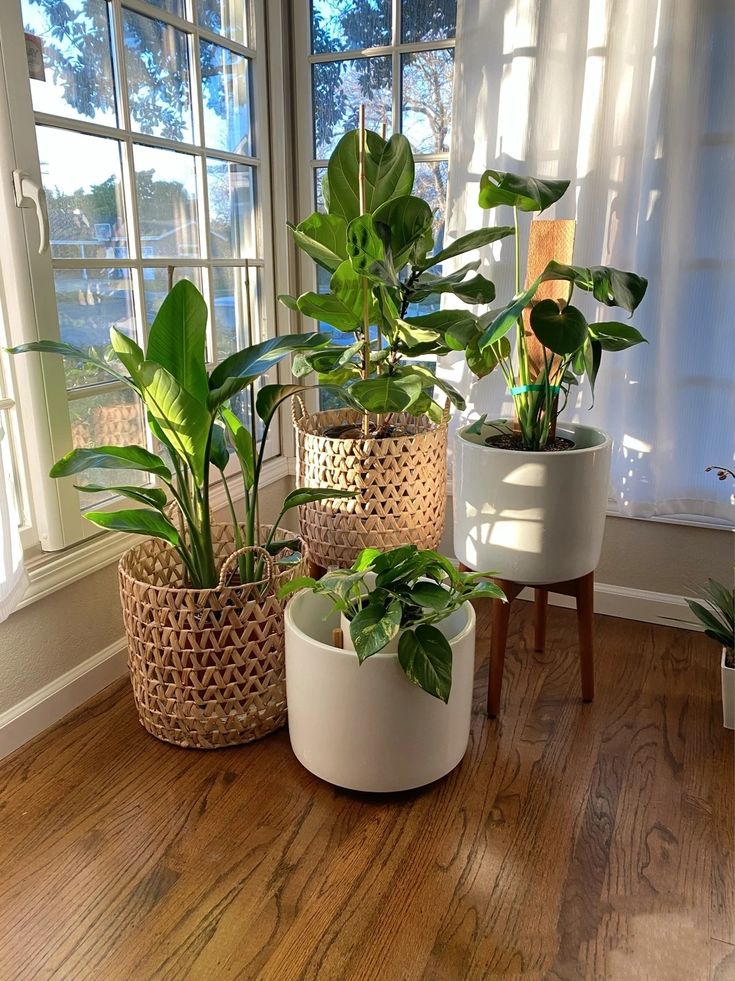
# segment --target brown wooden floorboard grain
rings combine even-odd
[[[735,912],[733,738],[721,728],[718,659],[711,643],[698,634],[603,617],[596,619],[596,699],[589,706],[581,702],[574,611],[549,608],[545,652],[535,652],[532,608],[518,601],[511,617],[500,716],[492,722],[484,716],[490,624],[489,607],[478,609],[477,679],[470,746],[462,763],[449,777],[421,791],[384,797],[339,791],[315,779],[292,757],[285,730],[252,745],[214,752],[186,751],[157,742],[139,727],[126,682],[112,687],[0,765],[0,981],[31,979],[304,979],[394,981],[506,978],[696,981],[735,979]]]

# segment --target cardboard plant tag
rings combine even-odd
[[[29,78],[33,80],[46,81],[45,70],[43,56],[43,43],[41,38],[33,34],[25,32],[25,40],[26,54],[28,66]]]

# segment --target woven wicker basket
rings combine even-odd
[[[440,424],[433,423],[425,417],[417,418],[404,414],[392,415],[393,423],[415,427],[415,434],[384,439],[362,438],[333,438],[319,435],[326,426],[361,420],[359,412],[342,409],[308,414],[299,396],[293,402],[293,416],[297,434],[297,485],[307,487],[332,487],[358,491],[355,499],[332,499],[299,507],[300,533],[310,560],[322,568],[350,566],[364,547],[387,549],[403,544],[414,544],[421,548],[435,548],[440,541],[444,527],[446,498],[448,407]]]
[[[241,585],[236,580],[236,556],[246,550],[234,551],[231,528],[214,526],[216,559],[222,562],[219,586],[209,589],[181,588],[183,569],[176,553],[160,540],[150,539],[124,553],[119,565],[119,580],[128,647],[128,663],[140,725],[157,738],[183,747],[209,749],[250,742],[283,726],[286,720],[283,626],[283,605],[276,599],[275,587],[295,573],[293,568],[276,575],[270,558],[260,548],[267,574],[260,583]]]

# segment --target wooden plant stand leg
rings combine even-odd
[[[594,571],[575,580],[578,627],[580,665],[582,696],[584,701],[589,702],[593,701],[594,695]]]
[[[328,570],[307,558],[306,565],[306,574],[310,577],[317,580],[321,579]]]
[[[499,713],[507,636],[512,602],[523,589],[522,585],[501,579],[495,579],[496,584],[504,591],[508,602],[492,599],[492,627],[488,690],[487,713],[489,717],[496,718]]]
[[[534,635],[535,649],[538,653],[544,651],[546,640],[546,624],[548,600],[548,590],[542,587],[536,587],[534,591]]]

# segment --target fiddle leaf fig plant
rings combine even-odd
[[[231,514],[236,546],[261,545],[273,555],[282,551],[285,543],[275,540],[276,527],[286,510],[308,501],[354,496],[352,492],[323,488],[300,489],[288,495],[276,523],[262,542],[257,522],[259,485],[269,429],[279,404],[304,386],[264,385],[255,395],[255,386],[269,369],[293,352],[316,351],[329,343],[329,337],[319,333],[274,337],[232,354],[208,373],[205,365],[207,310],[203,297],[192,283],[182,279],[167,295],[151,327],[145,354],[135,341],[114,327],[109,334],[117,360],[109,362],[72,345],[50,341],[33,342],[10,349],[10,353],[52,353],[82,363],[90,363],[133,391],[143,405],[151,431],[161,447],[160,453],[138,445],[75,448],[57,462],[49,474],[61,479],[93,469],[112,469],[147,475],[161,483],[162,487],[103,486],[98,483],[76,484],[79,490],[90,493],[111,491],[143,507],[85,512],[85,518],[102,528],[159,538],[171,545],[181,558],[190,585],[198,589],[216,586],[218,579],[212,535],[210,504],[210,467],[220,471]],[[225,473],[231,452],[238,458],[243,486],[244,516],[238,517]],[[248,428],[228,405],[230,398],[248,389],[253,410]],[[240,561],[241,582],[259,581],[263,569],[250,553]],[[173,500],[181,516],[181,528],[176,526],[167,507]]]
[[[295,244],[329,274],[329,291],[280,298],[286,305],[351,337],[347,346],[333,344],[315,351],[305,351],[294,361],[294,373],[299,377],[315,370],[321,382],[335,382],[351,395],[365,414],[364,430],[368,427],[368,413],[383,414],[403,411],[440,420],[443,408],[433,398],[438,387],[456,407],[465,407],[462,395],[427,368],[413,364],[408,359],[440,355],[478,345],[483,330],[477,317],[470,311],[445,310],[417,315],[410,308],[431,296],[447,293],[467,304],[488,304],[496,297],[493,283],[477,271],[481,260],[472,260],[450,275],[444,275],[438,268],[445,260],[471,252],[514,233],[512,227],[487,228],[467,233],[446,248],[434,252],[433,213],[428,203],[413,193],[415,170],[413,154],[407,138],[397,133],[386,140],[370,130],[356,129],[342,136],[329,161],[322,188],[327,214],[314,213],[291,229]]]
[[[505,599],[503,592],[482,573],[463,573],[457,570],[447,558],[432,550],[419,550],[415,545],[404,545],[385,552],[372,548],[363,549],[351,568],[327,572],[319,581],[309,577],[299,577],[284,585],[278,594],[282,597],[300,589],[307,588],[330,599],[334,610],[343,614],[350,623],[350,635],[359,663],[380,652],[398,635],[398,659],[407,679],[433,696],[447,702],[451,693],[452,652],[449,642],[436,625],[468,601],[482,598]]]
[[[512,396],[520,431],[521,449],[542,450],[547,444],[557,414],[560,392],[563,410],[571,386],[587,376],[593,392],[603,353],[621,351],[646,341],[638,329],[628,323],[613,321],[588,323],[582,311],[571,303],[574,289],[590,293],[601,304],[620,307],[632,315],[645,295],[648,280],[633,273],[602,266],[581,267],[550,261],[542,273],[525,289],[521,289],[521,267],[518,211],[540,213],[560,199],[569,187],[569,181],[525,177],[488,169],[480,180],[479,205],[488,209],[504,205],[513,208],[515,236],[515,295],[507,305],[480,317],[482,332],[478,342],[470,344],[466,353],[468,366],[479,378],[500,366]],[[531,362],[523,313],[530,308],[530,330],[544,348],[544,363],[536,373]],[[564,281],[569,284],[566,297],[535,300],[538,287],[545,281]],[[491,438],[498,426],[486,423],[484,415],[472,428],[473,433]],[[516,332],[515,364],[508,335],[514,327]]]

